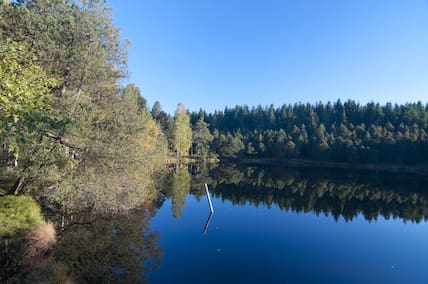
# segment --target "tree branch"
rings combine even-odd
[[[46,136],[49,138],[58,142],[62,145],[66,146],[73,149],[80,150],[82,150],[79,147],[71,143],[62,137],[56,135],[48,132],[46,132]]]

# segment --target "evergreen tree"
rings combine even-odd
[[[192,139],[193,137],[192,150],[192,154],[197,156],[201,158],[202,160],[206,160],[209,150],[209,144],[213,141],[214,137],[213,136],[210,132],[209,130],[209,126],[202,118],[197,121],[197,122],[193,128]]]
[[[231,137],[238,137],[244,145],[245,151],[239,153],[250,156],[284,158],[292,157],[306,159],[324,159],[345,162],[364,162],[371,163],[375,161],[386,163],[424,164],[428,157],[426,153],[426,134],[428,129],[427,114],[427,107],[420,102],[412,104],[398,105],[387,104],[383,106],[376,103],[372,103],[362,106],[350,99],[344,103],[339,100],[333,104],[329,102],[314,105],[306,104],[284,105],[276,109],[272,105],[264,108],[260,106],[254,107],[249,111],[247,106],[238,106],[215,112],[206,116],[206,120],[210,125],[210,129],[213,133],[219,131],[212,144],[212,149],[219,155],[230,155],[231,146],[227,144],[232,142]]]

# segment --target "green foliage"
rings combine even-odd
[[[162,110],[160,103],[156,101],[153,106],[152,109],[151,114],[153,118],[156,122],[161,130],[165,133],[168,133],[170,125],[171,126],[172,125],[171,118],[167,113]]]
[[[239,154],[244,148],[245,147],[241,139],[241,135],[240,137],[238,133],[236,136],[229,133],[225,134],[221,134],[215,135],[214,134],[213,147],[219,155],[224,156],[235,156]]]
[[[116,80],[124,75],[126,64],[126,44],[121,45],[119,39],[120,34],[119,29],[113,26],[111,12],[103,0],[76,1],[68,0],[64,1],[46,0],[15,1],[12,5],[0,5],[0,38],[12,38],[31,47],[31,51],[37,56],[37,64],[43,67],[50,77],[57,79],[59,86],[59,90],[63,93],[67,90],[75,91],[80,90],[93,94],[100,91],[107,92],[114,92]]]
[[[173,148],[176,153],[177,157],[180,157],[187,154],[188,150],[191,148],[192,140],[192,130],[190,124],[190,117],[187,111],[182,103],[179,103],[175,112],[173,124],[171,129],[172,145]]]
[[[424,105],[420,102],[411,104],[397,105],[387,104],[383,106],[373,103],[361,105],[351,100],[343,103],[339,100],[333,104],[329,103],[284,105],[279,108],[257,106],[251,109],[246,106],[237,106],[203,116],[204,121],[209,125],[215,139],[210,143],[211,149],[221,156],[242,155],[248,157],[287,159],[292,158],[315,159],[339,162],[384,163],[411,165],[425,165],[428,158],[428,105]],[[195,123],[201,118],[200,113],[192,113],[191,120]],[[243,144],[241,148],[239,141]]]
[[[42,137],[46,129],[54,122],[55,118],[52,108],[53,100],[49,90],[54,86],[54,80],[48,78],[43,70],[38,66],[33,63],[33,59],[29,54],[27,49],[23,46],[8,39],[5,45],[0,45],[0,75],[2,78],[0,85],[0,140],[15,157],[22,155],[24,149],[28,143],[37,143]]]
[[[14,185],[15,181],[16,180],[8,179],[4,179],[0,178],[0,196],[7,194],[8,190]]]
[[[28,181],[35,180],[43,184],[48,179],[56,180],[60,179],[59,168],[67,168],[66,155],[60,144],[54,143],[47,137],[47,133],[61,133],[68,122],[68,116],[62,112],[62,107],[51,93],[51,89],[56,81],[49,78],[41,67],[34,64],[34,58],[25,46],[10,40],[6,40],[6,44],[0,46],[0,75],[3,79],[0,84],[0,136],[0,142],[3,146],[5,163],[13,166],[10,171],[12,175],[22,178],[19,186],[24,187]],[[22,189],[16,188],[18,193]]]
[[[50,199],[71,208],[90,207],[97,212],[125,211],[133,208],[155,197],[152,179],[156,172],[164,167],[166,160],[166,140],[145,108],[141,108],[139,89],[126,87],[119,96],[106,97],[103,104],[97,105],[93,104],[89,95],[83,92],[75,111],[75,125],[67,130],[74,144],[78,146],[79,150],[78,154],[79,164],[63,181],[60,187],[53,192],[46,192]]]
[[[211,142],[212,142],[214,138],[209,129],[209,125],[202,119],[199,119],[193,128],[192,137],[193,141],[192,142],[192,154],[197,156],[203,161],[204,161],[208,158],[209,150],[209,146]]]
[[[121,90],[118,82],[126,73],[126,42],[121,44],[119,29],[113,26],[110,8],[101,0],[78,1],[30,0],[0,5],[0,39],[8,44],[1,46],[0,74],[2,78],[0,103],[1,113],[0,141],[5,149],[1,156],[12,161],[8,164],[19,181],[17,194],[29,188],[36,189],[35,193],[68,210],[89,207],[102,212],[128,210],[154,197],[153,179],[157,171],[163,167],[166,160],[167,143],[165,137],[147,110],[146,102],[136,87],[130,84]],[[18,161],[18,167],[12,167]],[[13,38],[15,43],[7,39]]]
[[[6,196],[1,198],[0,199],[0,236],[4,237],[13,235],[16,233],[30,229],[34,225],[38,224],[42,224],[45,222],[43,217],[39,206],[33,198],[29,196]]]

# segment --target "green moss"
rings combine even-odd
[[[0,199],[0,237],[9,236],[13,235],[21,231],[28,230],[32,225],[45,223],[42,215],[41,210],[37,203],[32,197],[28,196],[5,196]]]

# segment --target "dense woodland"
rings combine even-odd
[[[342,104],[340,100],[334,103],[329,103],[284,105],[278,108],[258,106],[250,109],[246,106],[238,106],[209,114],[202,112],[192,114],[192,120],[195,124],[201,118],[210,125],[210,130],[215,137],[209,147],[221,156],[236,155],[248,157],[272,157],[284,159],[291,158],[314,159],[343,162],[380,163],[394,163],[410,165],[425,164],[428,159],[428,106],[420,102],[402,105],[387,104],[382,106],[375,103],[370,103],[362,105],[350,100]]]
[[[101,211],[114,206],[119,210],[132,208],[140,201],[154,198],[154,177],[167,161],[179,162],[182,157],[191,157],[200,161],[212,161],[218,158],[273,158],[280,161],[295,159],[376,164],[390,164],[426,166],[428,159],[428,106],[420,102],[400,105],[370,103],[362,105],[350,100],[345,102],[284,105],[280,107],[256,107],[240,106],[210,113],[203,111],[189,113],[181,102],[173,116],[163,111],[158,101],[150,110],[138,88],[132,84],[124,85],[127,74],[127,42],[121,42],[119,29],[112,24],[111,11],[102,0],[77,1],[41,0],[0,1],[0,73],[2,80],[0,86],[0,135],[2,176],[14,177],[5,194],[22,194],[30,189],[41,198],[60,205],[81,204]]]
[[[0,0],[0,199],[3,203],[0,209],[0,238],[9,228],[3,225],[5,220],[16,226],[6,234],[21,233],[40,223],[45,223],[39,205],[56,220],[56,226],[61,229],[55,256],[44,251],[40,259],[30,259],[23,244],[24,238],[2,244],[0,280],[39,282],[142,282],[141,269],[147,275],[161,263],[162,253],[158,245],[159,235],[150,231],[150,220],[166,199],[170,197],[173,217],[180,218],[186,202],[186,196],[191,193],[200,198],[205,194],[203,184],[208,182],[214,195],[238,204],[273,206],[298,212],[313,212],[351,220],[362,213],[367,220],[374,220],[380,216],[418,222],[428,220],[428,198],[425,187],[426,179],[412,191],[401,190],[416,179],[400,181],[393,178],[387,185],[320,175],[302,175],[289,169],[278,173],[257,168],[243,168],[211,162],[232,159],[270,161],[311,161],[359,163],[375,165],[390,164],[428,169],[428,105],[421,102],[402,105],[368,103],[364,105],[351,101],[344,102],[257,107],[240,106],[210,113],[203,111],[190,113],[181,102],[173,115],[166,113],[158,101],[150,109],[138,88],[127,80],[127,41],[121,42],[119,29],[113,25],[111,10],[103,0]],[[40,220],[33,220],[25,214],[30,211],[37,214]],[[76,250],[75,243],[94,243]],[[179,164],[191,162],[191,171]],[[36,200],[28,196],[11,196],[31,194]]]
[[[333,103],[302,104],[286,105],[276,108],[272,105],[268,107],[257,106],[250,109],[248,106],[238,106],[208,114],[203,110],[189,114],[194,137],[188,154],[205,160],[210,157],[269,158],[280,160],[299,159],[335,162],[354,162],[372,164],[390,164],[426,166],[428,159],[428,105],[421,102],[399,105],[371,103],[363,105],[350,100],[343,103],[339,100]],[[162,111],[159,102],[156,102],[152,110],[153,117],[164,131],[168,134],[172,120],[167,113]]]
[[[12,181],[5,194],[20,194],[31,191],[42,200],[65,207],[84,206],[99,210],[126,210],[156,195],[150,189],[153,185],[153,176],[166,164],[167,139],[160,130],[147,109],[145,100],[135,86],[122,84],[127,74],[127,42],[121,43],[119,29],[113,26],[110,8],[106,6],[105,1],[93,0],[86,1],[30,0],[26,1],[0,1],[0,135],[2,176],[8,176]]]

